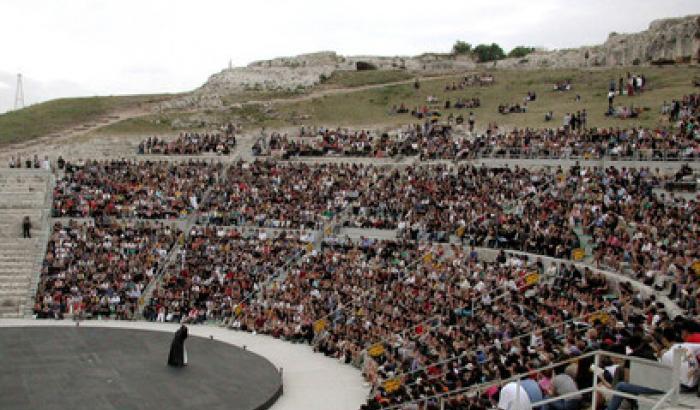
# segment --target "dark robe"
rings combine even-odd
[[[183,326],[177,330],[173,339],[171,345],[168,361],[168,365],[178,367],[184,366],[184,342],[188,334],[187,327]]]

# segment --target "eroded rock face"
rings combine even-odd
[[[330,76],[335,69],[334,65],[319,65],[315,66],[285,67],[281,66],[257,67],[242,67],[224,70],[212,76],[203,87],[204,90],[219,91],[227,90],[231,91],[252,89],[257,90],[293,90],[312,86],[321,81],[321,76]]]
[[[651,23],[648,30],[632,34],[620,34],[612,33],[603,45],[606,65],[631,65],[635,59],[642,63],[647,63],[664,59],[679,60],[686,58],[695,59],[699,58],[700,40],[700,15],[677,18],[656,20]]]
[[[626,34],[611,33],[608,38],[602,45],[573,49],[549,51],[539,51],[531,54],[522,59],[506,59],[497,62],[496,66],[502,68],[572,68],[602,66],[627,66],[639,64],[649,64],[664,60],[679,61],[697,61],[700,56],[700,14],[678,18],[661,19],[653,21],[647,30],[638,33]]]
[[[314,86],[336,71],[356,71],[357,63],[373,65],[377,70],[407,70],[419,72],[435,72],[471,69],[477,66],[470,57],[457,57],[450,54],[427,54],[415,57],[355,56],[342,57],[333,52],[319,52],[291,57],[283,57],[270,60],[256,61],[245,67],[230,68],[213,75],[209,79],[199,91],[207,94],[231,92],[245,90],[294,90]]]

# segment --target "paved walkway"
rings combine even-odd
[[[191,334],[204,337],[212,336],[216,339],[237,346],[246,346],[248,350],[263,356],[275,365],[283,369],[283,381],[284,393],[270,409],[275,410],[327,410],[331,408],[335,410],[356,410],[365,402],[369,389],[363,386],[363,381],[360,370],[313,352],[310,346],[303,344],[294,344],[263,335],[254,335],[246,332],[234,331],[209,325],[189,326]],[[82,321],[79,326],[137,329],[174,332],[179,325],[166,323],[114,321],[109,320],[97,321]],[[69,321],[18,319],[0,320],[0,327],[25,326],[75,326],[75,322]]]

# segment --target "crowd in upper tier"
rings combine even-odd
[[[587,110],[564,114],[561,127],[536,129],[527,128],[507,130],[491,125],[482,133],[474,133],[475,114],[470,113],[467,121],[463,115],[448,115],[446,123],[427,120],[422,124],[407,126],[395,131],[385,132],[339,128],[334,130],[322,127],[316,130],[302,129],[298,136],[275,133],[257,143],[253,150],[256,155],[276,155],[286,158],[292,156],[358,156],[383,157],[411,156],[418,155],[421,160],[456,160],[495,156],[533,158],[580,158],[595,159],[606,157],[611,159],[674,160],[690,160],[700,158],[700,129],[698,125],[700,113],[700,94],[691,94],[662,105],[661,112],[673,126],[655,129],[634,127],[626,128],[589,127]],[[470,125],[465,131],[463,123]]]
[[[218,130],[214,132],[181,132],[176,138],[172,139],[153,137],[149,137],[138,145],[138,154],[178,155],[191,155],[208,154],[229,155],[234,151],[237,143],[236,135],[240,135],[242,130],[240,124],[235,125],[229,122]]]
[[[101,160],[73,164],[67,162],[63,175],[58,178],[53,194],[53,205],[52,216],[57,217],[94,217],[109,216],[123,218],[165,219],[184,217],[197,208],[207,188],[215,182],[218,174],[222,172],[223,165],[191,160],[179,163],[146,161],[114,160]]]
[[[138,149],[138,154],[184,155],[195,155],[205,153],[210,153],[222,155],[228,155],[232,153],[236,145],[236,138],[234,134],[202,133],[181,133],[176,140],[169,141],[155,137],[150,137],[146,140],[140,143]]]

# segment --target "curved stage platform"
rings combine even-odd
[[[205,409],[262,410],[270,407],[282,393],[282,383],[279,371],[265,358],[226,343],[190,335],[186,342],[189,364],[186,368],[173,368],[166,365],[173,333],[140,330],[85,327],[0,327],[0,340],[0,409]]]

